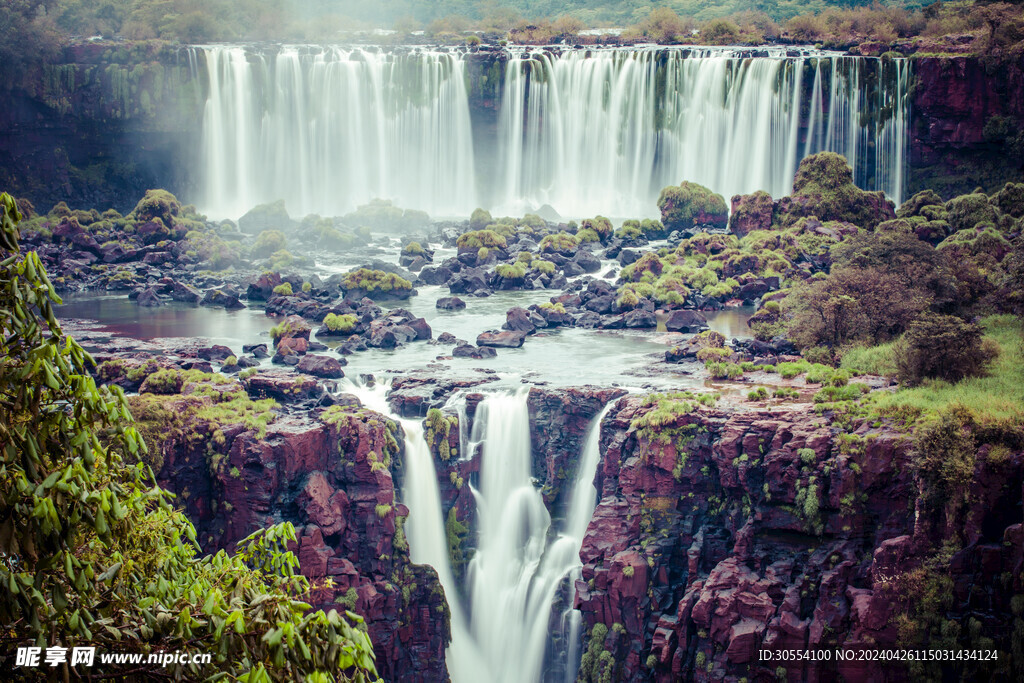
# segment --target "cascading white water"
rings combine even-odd
[[[550,638],[551,608],[560,587],[564,587],[571,606],[573,586],[581,568],[579,550],[598,498],[593,482],[600,459],[600,425],[611,403],[592,421],[582,451],[563,526],[555,532],[541,494],[532,481],[528,391],[488,394],[477,407],[472,436],[462,435],[464,452],[474,453],[473,445],[483,446],[479,489],[473,489],[477,510],[477,545],[466,575],[467,611],[451,568],[435,467],[419,421],[395,417],[387,403],[388,384],[382,381],[370,387],[342,379],[345,390],[358,396],[364,405],[400,421],[405,432],[405,474],[401,497],[411,512],[405,526],[412,560],[436,568],[451,611],[452,641],[447,653],[447,666],[454,683],[539,682]],[[567,673],[577,666],[580,614],[569,608],[562,616],[562,634],[568,638]]]
[[[784,51],[768,51],[765,56],[745,59],[730,49],[695,50],[638,49],[566,52],[558,56],[540,50],[517,52],[507,63],[499,132],[502,179],[499,184],[498,211],[517,214],[547,203],[566,216],[588,216],[598,212],[616,216],[652,215],[660,188],[686,180],[703,184],[726,197],[762,189],[777,197],[790,193],[798,156],[828,150],[846,154],[862,187],[883,190],[897,202],[902,199],[909,66],[906,60],[885,60],[877,65],[883,77],[896,68],[897,74],[868,82],[862,57],[791,56]],[[802,116],[804,65],[814,65],[809,114]],[[867,108],[863,93],[871,87],[877,88],[877,101]],[[867,149],[878,141],[871,164]],[[801,146],[802,121],[808,128]]]
[[[374,198],[392,199],[400,207],[421,209],[438,215],[468,215],[477,204],[464,59],[459,53],[423,50],[399,54],[370,49],[319,48],[287,46],[272,54],[238,47],[204,47],[209,87],[202,132],[201,164],[202,208],[212,216],[237,218],[253,206],[283,198],[292,216],[310,214],[341,215]]]
[[[861,188],[882,190],[899,203],[904,193],[909,96],[909,61],[842,56],[810,50],[759,48],[757,58],[733,48],[647,48],[551,51],[516,49],[506,56],[496,122],[484,114],[475,136],[470,115],[467,61],[495,57],[429,49],[390,52],[374,49],[285,46],[276,51],[220,46],[203,48],[209,89],[203,122],[200,162],[201,207],[215,217],[238,217],[254,205],[284,198],[290,214],[341,215],[376,197],[441,216],[466,216],[479,204],[516,216],[549,203],[564,216],[655,216],[659,189],[686,179],[705,185],[726,197],[762,189],[777,197],[789,193],[798,158],[824,149],[846,154]],[[477,173],[475,159],[494,144],[498,163]]]

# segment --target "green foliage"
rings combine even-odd
[[[350,333],[356,325],[358,321],[357,317],[352,314],[343,314],[339,315],[334,313],[328,313],[323,320],[324,324],[330,332]]]
[[[550,261],[542,259],[533,259],[530,264],[530,268],[540,273],[550,275],[554,274],[556,267],[554,263]]]
[[[453,569],[457,571],[462,569],[469,559],[466,555],[465,545],[469,534],[469,528],[458,519],[457,514],[457,510],[454,505],[449,511],[446,521],[446,532],[448,544],[448,550]]]
[[[335,613],[312,612],[301,599],[311,587],[305,578],[295,573],[299,561],[284,548],[297,539],[290,524],[261,530],[239,543],[236,555],[196,556],[194,526],[170,505],[168,494],[154,485],[152,472],[141,460],[147,449],[134,425],[124,395],[116,388],[98,388],[86,370],[93,360],[72,338],[64,336],[53,314],[53,304],[59,302],[36,253],[18,256],[17,211],[9,195],[0,194],[3,222],[0,270],[0,340],[4,361],[0,366],[0,381],[5,399],[0,405],[0,441],[5,475],[0,486],[2,520],[0,578],[6,588],[0,606],[0,621],[11,642],[66,646],[89,645],[104,651],[152,652],[178,650],[215,654],[212,665],[174,665],[167,674],[195,680],[220,672],[234,678],[257,672],[261,680],[287,680],[343,671],[347,680],[376,679],[369,637]]]
[[[743,369],[737,364],[729,362],[713,362],[706,362],[706,368],[713,379],[723,379],[732,380],[737,379],[743,375]]]
[[[909,385],[916,385],[929,378],[941,379],[950,382],[955,382],[965,377],[982,375],[999,352],[997,343],[982,341],[982,327],[956,317],[926,312],[912,322],[907,331],[895,346],[894,353],[898,379]]]
[[[423,254],[425,251],[419,242],[413,241],[406,245],[402,250],[403,253],[410,254]]]
[[[541,253],[551,253],[555,252],[565,254],[570,254],[576,251],[580,243],[580,239],[576,236],[565,232],[560,232],[545,236],[540,242],[539,247]]]
[[[658,201],[658,205],[662,215],[662,222],[668,230],[691,230],[704,224],[723,229],[727,226],[729,211],[722,196],[712,192],[707,188],[695,183],[684,181],[678,186],[668,186],[661,191]]]
[[[293,291],[292,286],[290,282],[283,282],[282,284],[278,285],[273,288],[273,293],[280,296],[293,296]]]
[[[467,232],[459,236],[456,242],[457,246],[460,250],[474,250],[484,247],[489,249],[494,248],[500,248],[504,249],[507,245],[505,237],[490,229],[485,229]]]
[[[501,278],[511,280],[520,280],[524,278],[526,273],[526,266],[521,262],[517,262],[510,264],[499,264],[496,268],[496,272]]]
[[[868,374],[889,377],[894,377],[897,372],[895,357],[895,341],[869,347],[861,346],[854,346],[843,352],[840,367],[856,375]]]
[[[769,394],[766,387],[759,387],[747,393],[747,401],[762,401],[767,399]]]
[[[259,234],[250,251],[252,258],[262,258],[269,257],[280,251],[285,249],[287,240],[282,232],[275,230],[267,230]]]
[[[455,416],[447,417],[439,410],[431,407],[428,411],[425,421],[425,439],[432,452],[436,452],[442,461],[448,461],[457,454],[455,448],[450,447],[450,439],[451,429],[458,429],[458,418]]]
[[[360,268],[345,275],[342,280],[342,287],[347,291],[358,289],[366,292],[371,296],[376,293],[408,292],[412,290],[412,284],[407,280],[395,274],[383,271]]]
[[[493,222],[491,213],[481,208],[477,208],[472,213],[470,219],[470,228],[475,231],[483,230],[485,228]]]

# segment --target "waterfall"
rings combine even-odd
[[[561,632],[568,644],[566,674],[571,674],[579,662],[580,614],[571,608],[575,583],[582,567],[579,556],[583,538],[596,505],[597,495],[593,482],[600,460],[600,424],[613,404],[609,404],[591,421],[580,457],[562,528],[553,531],[551,518],[531,475],[532,460],[527,388],[513,393],[489,393],[478,406],[471,437],[462,432],[463,445],[483,446],[479,489],[471,488],[477,507],[477,548],[468,566],[465,592],[457,585],[450,564],[436,469],[419,421],[402,419],[392,414],[386,398],[389,385],[383,382],[368,386],[342,379],[343,389],[358,396],[365,406],[399,420],[405,433],[405,473],[401,496],[410,511],[405,527],[412,560],[436,568],[451,611],[452,641],[445,658],[454,683],[493,683],[541,681],[550,638],[551,610],[558,589],[564,586],[569,607],[561,616]],[[457,396],[451,403],[462,406],[460,417],[465,418],[464,404]],[[462,594],[468,595],[468,607],[463,605]]]
[[[209,90],[203,118],[201,161],[202,208],[213,216],[237,218],[253,206],[283,198],[293,217],[313,212],[340,216],[375,198],[391,199],[400,207],[421,209],[439,215],[468,215],[477,204],[464,58],[459,53],[425,50],[402,53],[368,49],[286,46],[275,52],[255,51],[240,47],[217,46],[204,48]]]
[[[436,216],[466,216],[479,204],[515,216],[549,203],[564,216],[657,216],[656,200],[662,187],[685,180],[701,183],[726,197],[763,189],[778,198],[790,192],[796,164],[802,156],[829,149],[847,156],[860,187],[881,190],[899,203],[905,190],[910,71],[909,60],[854,57],[806,49],[758,48],[755,53],[734,48],[652,48],[564,50],[509,48],[502,54],[420,48],[390,51],[373,48],[286,46],[274,49],[204,46],[207,91],[200,155],[201,208],[214,216],[236,218],[254,205],[283,198],[291,215],[342,215],[375,198],[391,199],[402,208],[422,209]],[[476,160],[495,148],[494,167],[476,169]],[[484,94],[484,89],[497,97],[496,112]],[[479,59],[484,69],[468,66]]]
[[[799,150],[805,155],[827,150],[846,155],[862,188],[883,190],[898,203],[903,196],[909,74],[908,60],[881,60],[768,50],[753,59],[729,49],[656,49],[570,51],[554,57],[543,49],[515,52],[506,66],[505,89],[499,125],[501,171],[497,211],[517,214],[547,203],[566,216],[587,216],[600,213],[616,216],[654,215],[660,188],[686,180],[701,183],[728,198],[762,189],[777,197],[790,193]],[[804,70],[814,70],[809,93],[804,82]],[[877,97],[869,98],[864,93],[877,88]]]

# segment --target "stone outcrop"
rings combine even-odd
[[[592,647],[613,652],[612,662],[584,658],[583,680],[595,680],[610,667],[612,680],[776,680],[784,672],[788,680],[911,680],[927,671],[868,661],[762,662],[758,650],[901,647],[914,629],[942,628],[944,633],[968,633],[968,621],[1005,651],[1009,646],[1010,595],[1023,592],[1020,500],[1024,494],[1024,455],[979,451],[967,506],[930,509],[923,503],[907,439],[886,424],[863,424],[847,433],[835,429],[827,419],[798,406],[786,410],[727,412],[703,409],[678,415],[655,431],[633,421],[653,409],[640,398],[622,398],[601,433],[605,458],[595,480],[601,497],[582,547],[583,571],[575,601],[591,630]],[[930,590],[945,610],[924,602]]]
[[[159,483],[175,493],[195,526],[204,551],[227,549],[258,528],[288,520],[295,526],[299,540],[294,550],[300,562],[300,570],[315,586],[309,601],[317,608],[350,610],[364,616],[375,648],[377,669],[387,681],[448,681],[444,655],[449,640],[448,607],[434,569],[411,564],[403,527],[409,509],[397,502],[393,473],[398,469],[404,442],[400,426],[379,414],[353,406],[338,405],[323,411],[277,414],[263,433],[227,418],[217,424],[211,440],[190,438],[208,430],[191,424],[182,425],[159,446]],[[196,400],[190,396],[170,396],[162,408],[180,414],[181,403]]]

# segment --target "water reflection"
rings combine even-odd
[[[64,304],[55,308],[57,316],[64,319],[95,320],[110,332],[141,340],[164,338],[202,337],[217,343],[227,344],[239,352],[241,344],[267,340],[267,333],[276,321],[265,316],[262,310],[251,308],[230,311],[219,308],[193,306],[176,302],[153,308],[140,307],[123,294],[115,295],[78,294],[63,296]]]

